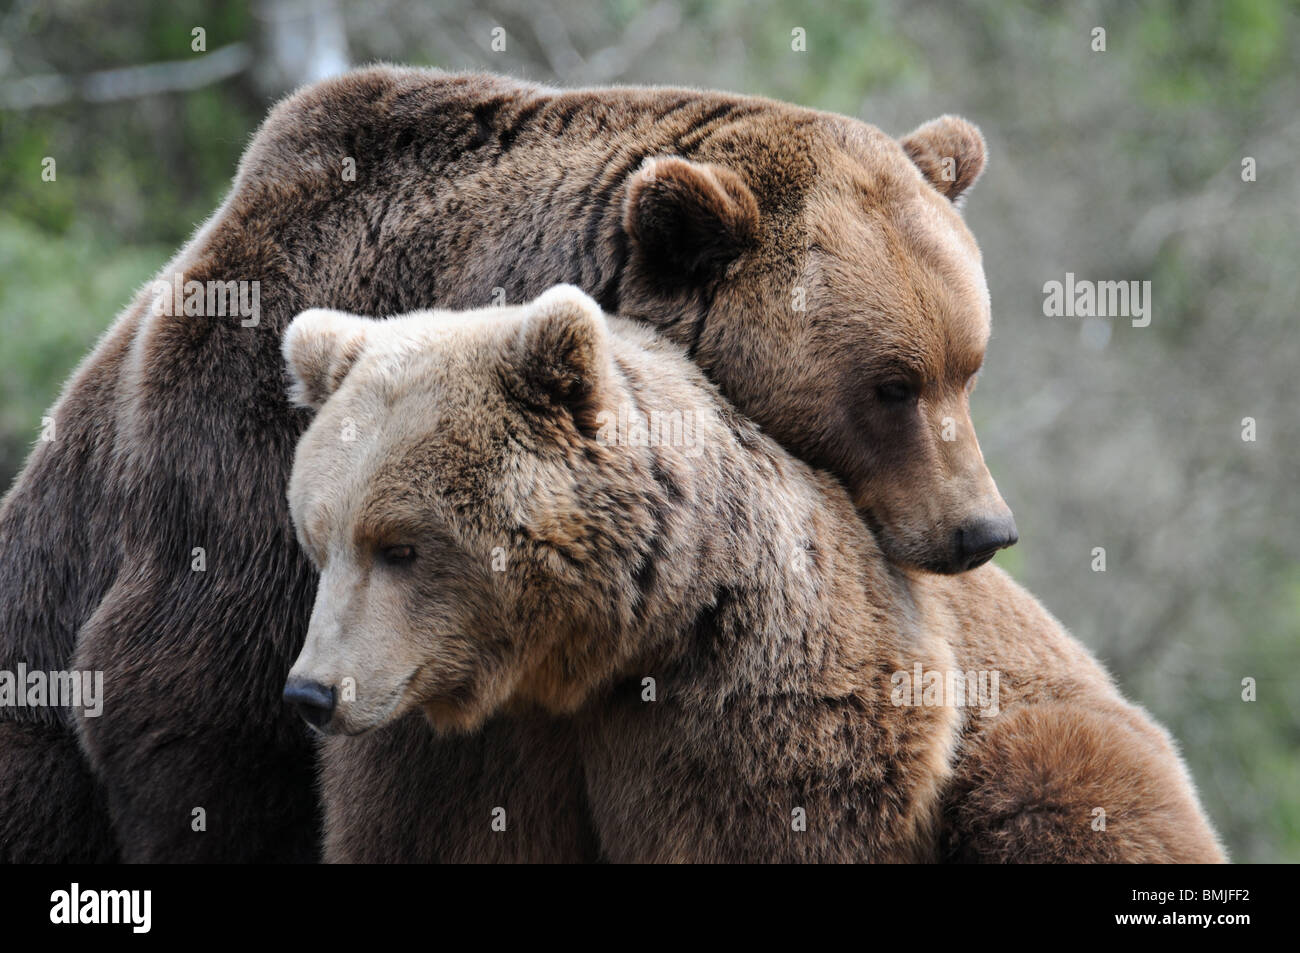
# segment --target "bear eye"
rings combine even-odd
[[[415,552],[412,546],[408,545],[382,546],[379,551],[380,557],[384,563],[391,565],[407,565],[415,559]]]
[[[895,405],[910,401],[915,395],[915,391],[909,383],[900,380],[886,382],[877,386],[876,391],[877,397],[882,403]]]

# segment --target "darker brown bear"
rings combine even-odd
[[[282,494],[293,446],[306,420],[286,403],[278,340],[291,316],[314,305],[373,315],[527,299],[560,280],[578,284],[608,308],[650,323],[683,346],[740,408],[799,455],[838,474],[894,561],[949,572],[972,567],[1014,539],[1014,527],[979,454],[965,399],[988,337],[988,302],[976,246],[952,204],[984,167],[983,143],[969,123],[945,117],[898,142],[855,120],[753,98],[677,89],[556,90],[495,77],[376,67],[310,88],[276,107],[249,148],[228,199],[158,277],[166,283],[258,283],[258,314],[159,313],[152,289],[143,290],[74,375],[54,412],[57,438],[37,446],[0,510],[0,666],[103,671],[104,714],[95,720],[49,709],[0,710],[0,859],[264,860],[314,857],[319,824],[311,792],[311,745],[279,695],[308,618],[316,581],[294,541]],[[481,739],[447,749],[448,763],[481,764]],[[536,731],[501,723],[497,734],[526,744]],[[956,440],[939,439],[943,419],[954,420]]]

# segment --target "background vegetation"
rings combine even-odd
[[[1297,409],[1300,178],[1295,173],[1300,136],[1300,9],[1290,0],[939,4],[920,0],[612,0],[603,4],[563,0],[381,0],[363,3],[23,0],[0,5],[0,483],[9,485],[63,380],[132,294],[220,201],[241,151],[269,104],[292,85],[371,59],[457,68],[480,67],[565,84],[617,82],[708,86],[773,96],[860,117],[898,135],[943,111],[964,114],[983,126],[992,160],[965,213],[984,249],[996,329],[974,408],[987,458],[1018,518],[1023,542],[1000,557],[1181,741],[1210,811],[1238,861],[1300,860],[1300,523],[1297,519]],[[1099,280],[1151,280],[1154,302],[1151,326],[1043,316],[1043,284],[1067,273]],[[1107,571],[1090,569],[1095,546],[1107,548]],[[1257,679],[1258,700],[1242,701],[1242,679]],[[1242,181],[1243,157],[1256,159],[1258,181]],[[1242,441],[1242,418],[1257,420],[1257,441]],[[1106,29],[1106,52],[1092,50],[1092,28]],[[42,181],[43,158],[56,158],[57,180]],[[495,26],[506,28],[506,51],[490,48]],[[793,29],[806,30],[806,52],[791,50]],[[194,27],[205,30],[205,52],[192,50]]]

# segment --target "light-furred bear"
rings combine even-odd
[[[893,562],[952,572],[975,565],[1015,538],[1013,521],[984,465],[967,411],[967,391],[987,343],[990,309],[977,246],[955,207],[986,164],[983,139],[969,122],[944,116],[897,141],[861,121],[757,98],[673,88],[559,90],[497,77],[376,66],[305,89],[276,106],[247,150],[226,201],[157,277],[164,289],[183,288],[184,308],[165,307],[171,295],[146,286],[71,378],[53,412],[55,439],[39,442],[0,508],[0,669],[102,671],[104,712],[96,719],[58,708],[0,708],[0,860],[234,861],[311,859],[319,845],[311,742],[280,694],[310,617],[316,579],[294,540],[283,493],[293,448],[308,419],[286,402],[279,343],[291,317],[322,306],[377,316],[529,299],[564,281],[680,343],[732,402],[796,454],[838,475]],[[530,762],[570,743],[542,723],[498,719],[473,736],[442,743],[440,779],[452,791],[473,791],[466,778],[517,788]],[[256,314],[222,307],[231,282],[259,289]],[[375,733],[376,759],[411,740]],[[955,441],[939,439],[946,417],[957,423]],[[588,827],[576,813],[561,840]]]
[[[679,348],[633,322],[609,318],[582,291],[561,285],[527,306],[458,314],[420,313],[379,322],[331,311],[307,311],[290,325],[284,345],[297,400],[318,412],[297,450],[288,496],[298,539],[322,574],[309,632],[285,689],[309,722],[332,736],[324,751],[328,858],[383,860],[383,844],[410,843],[448,859],[484,859],[534,840],[552,850],[557,830],[537,815],[513,819],[504,803],[463,826],[456,818],[467,793],[421,791],[421,780],[438,771],[414,749],[385,766],[380,785],[359,735],[421,711],[434,732],[476,732],[497,713],[549,712],[571,741],[533,765],[533,785],[545,782],[557,818],[585,811],[591,828],[566,853],[613,861],[1214,861],[1224,857],[1181,762],[1160,728],[1120,697],[1098,665],[1027,595],[991,566],[952,580],[892,567],[837,480],[794,459],[731,408]]]

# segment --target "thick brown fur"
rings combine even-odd
[[[94,720],[51,709],[0,710],[0,779],[20,796],[0,802],[0,859],[252,860],[312,858],[318,838],[309,742],[279,692],[303,636],[316,581],[294,542],[282,490],[305,416],[286,403],[278,341],[291,316],[314,305],[382,316],[435,306],[458,308],[529,299],[560,280],[580,285],[608,308],[650,323],[684,346],[738,407],[795,452],[840,476],[894,561],[949,571],[963,568],[954,545],[969,520],[1006,513],[970,429],[965,396],[987,337],[988,305],[976,247],[949,199],[908,158],[928,141],[960,144],[959,169],[983,168],[983,143],[969,124],[950,119],[899,142],[861,122],[767,100],[679,89],[555,90],[492,76],[374,67],[306,89],[276,106],[246,152],[228,199],[158,276],[164,281],[260,281],[260,323],[246,328],[238,317],[156,315],[146,287],[70,380],[54,412],[57,439],[38,444],[0,509],[0,668],[89,669],[104,672],[104,715]],[[958,440],[940,441],[939,420],[956,419]],[[883,383],[904,397],[886,407],[877,394]],[[191,568],[197,547],[206,550],[206,570]],[[197,808],[206,812],[206,831],[194,830]]]
[[[986,567],[956,578],[913,574],[913,596],[925,608],[925,624],[945,630],[961,670],[1000,670],[1000,714],[987,720],[967,709],[953,779],[944,798],[943,859],[970,862],[1179,863],[1224,862],[1226,854],[1196,798],[1193,782],[1170,736],[1140,708],[1122,699],[1107,672],[1033,597],[1002,571]]]
[[[622,861],[1215,861],[1224,857],[1179,759],[1158,727],[1120,697],[1108,677],[1035,601],[992,567],[956,578],[908,574],[890,566],[838,483],[796,461],[732,410],[676,347],[618,318],[603,326],[598,306],[575,289],[556,288],[531,305],[465,315],[419,314],[379,323],[314,311],[295,321],[284,346],[299,390],[320,413],[297,452],[289,498],[301,539],[323,573],[310,631],[292,676],[335,688],[350,678],[356,694],[335,708],[324,753],[327,856],[332,860],[533,857]],[[918,669],[930,674],[997,672],[989,698],[897,696],[896,685]],[[602,429],[627,409],[682,416],[689,428],[677,443]],[[441,772],[450,751],[482,759],[469,789],[450,787]],[[543,737],[499,739],[501,711],[532,711],[505,724],[550,726]],[[346,378],[334,385],[330,340],[353,355]],[[517,385],[547,367],[554,401]],[[523,772],[514,755],[520,745],[542,745]],[[349,735],[377,729],[393,733],[383,746]],[[420,733],[450,736],[434,759]],[[410,562],[385,563],[390,546],[410,548]],[[492,827],[493,809],[504,810],[505,830]],[[573,381],[582,382],[582,405],[573,405]],[[421,710],[431,728],[403,715]]]

